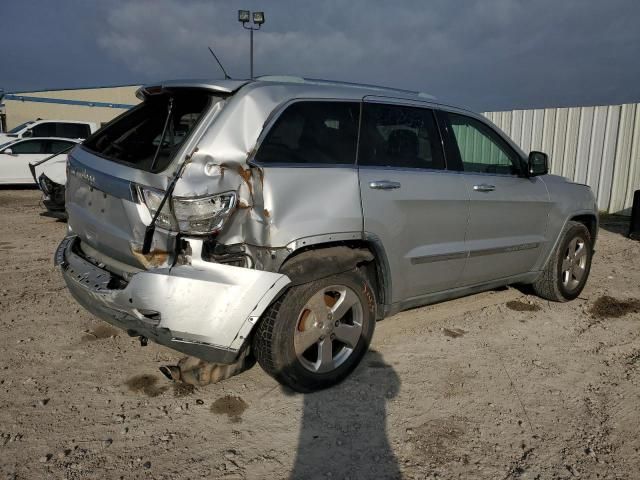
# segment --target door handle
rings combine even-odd
[[[376,181],[371,181],[368,186],[373,189],[385,190],[389,190],[398,189],[401,187],[401,183],[387,180],[380,180]]]
[[[494,185],[484,184],[480,184],[478,185],[474,185],[473,188],[474,191],[483,192],[488,192],[496,190]]]

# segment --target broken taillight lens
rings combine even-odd
[[[221,194],[202,197],[174,197],[166,202],[157,220],[157,225],[168,230],[176,230],[183,233],[199,235],[215,233],[220,230],[236,205],[237,197],[235,192],[227,192]],[[163,192],[140,187],[140,195],[152,216],[156,213],[163,196]]]

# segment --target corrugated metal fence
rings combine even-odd
[[[489,112],[484,114],[514,140],[524,151],[539,150],[550,155],[551,173],[561,175],[578,182],[590,185],[597,197],[599,210],[611,213],[630,215],[634,190],[640,189],[640,103],[618,105]]]

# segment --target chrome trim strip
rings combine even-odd
[[[537,247],[541,244],[537,242],[535,243],[529,243],[510,246],[477,250],[469,252],[457,252],[433,255],[423,256],[411,258],[411,263],[415,265],[419,264],[432,263],[441,261],[454,260],[464,258],[469,258],[519,251],[539,248]]]
[[[451,253],[432,255],[411,258],[411,263],[415,265],[419,264],[432,263],[443,261],[461,259],[467,258],[469,252],[455,252]]]
[[[537,248],[540,244],[536,242],[537,243],[529,243],[504,247],[484,249],[475,251],[469,252],[469,258],[496,254],[526,250],[533,249]]]

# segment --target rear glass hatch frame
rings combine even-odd
[[[84,142],[81,147],[89,153],[113,162],[142,171],[155,174],[165,171],[179,155],[182,149],[207,116],[213,106],[219,102],[224,101],[234,94],[202,88],[179,87],[175,88],[152,87],[141,89],[143,102],[119,116]],[[163,148],[158,148],[166,126],[163,142]],[[155,168],[150,168],[157,153]],[[173,99],[173,108],[170,112],[169,103]]]

